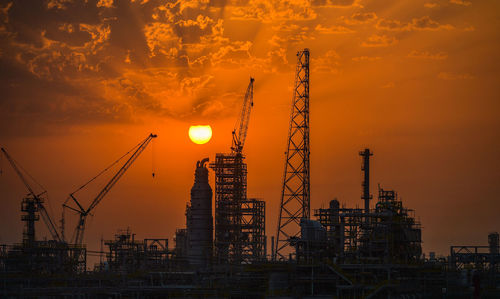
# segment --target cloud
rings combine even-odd
[[[339,65],[340,57],[337,52],[333,50],[329,50],[323,55],[317,58],[313,58],[311,61],[311,65],[314,73],[315,72],[326,73],[331,73],[335,74],[339,73],[339,71],[337,67]]]
[[[220,47],[219,50],[211,55],[211,61],[213,66],[233,67],[238,67],[245,63],[250,57],[249,51],[252,43],[248,41],[244,42],[234,42],[226,46]]]
[[[10,23],[9,22],[9,9],[12,7],[13,3],[14,2],[10,2],[4,5],[5,6],[0,6],[0,22],[4,24]]]
[[[315,6],[324,7],[339,8],[343,8],[362,7],[359,0],[312,0],[312,4]]]
[[[302,43],[306,41],[316,39],[312,34],[312,30],[306,26],[300,26],[292,24],[292,25],[281,24],[276,26],[271,26],[276,32],[271,38],[268,43],[277,48],[281,47],[285,45],[295,45],[299,43]]]
[[[441,24],[436,21],[432,20],[429,16],[424,16],[420,18],[416,18],[412,19],[412,22],[408,24],[409,28],[415,30],[428,30],[432,31],[439,30],[450,30],[454,28],[452,25],[448,24]]]
[[[473,78],[475,77],[468,73],[459,73],[445,72],[441,72],[438,74],[438,78],[440,79],[447,80],[466,80],[475,79]]]
[[[179,46],[181,43],[181,39],[174,32],[172,27],[168,24],[163,23],[159,22],[148,23],[144,28],[144,32],[146,39],[147,44],[150,52],[150,56],[155,56],[161,54],[168,56],[178,56]]]
[[[472,2],[463,0],[450,0],[449,2],[453,4],[465,6],[468,6],[472,5]]]
[[[341,16],[340,19],[343,22],[348,25],[364,24],[369,23],[377,19],[378,17],[375,12],[356,12],[349,17]]]
[[[238,6],[233,9],[231,18],[235,20],[253,20],[265,23],[270,23],[280,21],[303,21],[316,19],[317,15],[309,1],[291,0],[278,0],[274,1],[258,0],[250,0],[247,5],[242,6]]]
[[[341,34],[354,33],[355,31],[346,27],[342,26],[336,26],[324,27],[320,24],[318,24],[315,28],[316,31],[322,34]]]
[[[267,56],[265,60],[260,62],[263,62],[262,67],[265,72],[270,72],[274,73],[282,71],[286,71],[284,72],[290,71],[291,67],[288,62],[286,55],[286,51],[283,47],[278,49],[272,50],[267,53]],[[269,71],[268,69],[270,65],[271,69]]]
[[[0,119],[10,119],[14,123],[27,123],[25,117],[29,117],[32,131],[42,122],[48,125],[52,123],[47,117],[60,124],[83,124],[93,122],[133,122],[139,117],[151,115],[181,119],[202,115],[221,118],[232,105],[221,95],[229,92],[214,87],[214,75],[206,73],[206,68],[234,68],[260,60],[274,61],[281,68],[276,51],[257,59],[249,54],[252,43],[248,41],[232,41],[224,36],[224,21],[216,17],[206,6],[207,1],[192,1],[180,3],[161,3],[157,1],[54,1],[49,3],[34,0],[28,6],[16,1],[0,7],[0,25],[7,24],[0,32],[2,40],[0,51],[0,63],[3,75],[11,74],[0,81],[0,89],[4,97],[1,103]],[[279,56],[286,61],[286,51],[282,51]]]
[[[454,28],[451,24],[441,24],[436,21],[432,20],[429,16],[424,16],[419,18],[413,18],[411,22],[407,23],[404,23],[398,20],[382,19],[379,20],[376,25],[376,28],[380,30],[393,31],[429,31],[446,30],[450,30]]]
[[[422,51],[412,50],[407,56],[410,58],[414,58],[428,60],[444,60],[448,58],[448,56],[446,52],[431,53],[427,51]]]
[[[206,29],[208,25],[213,24],[214,24],[214,20],[207,16],[200,15],[197,16],[196,20],[189,19],[187,20],[180,20],[176,23],[182,27],[187,27],[196,26],[200,28],[201,30]]]
[[[222,113],[222,109],[215,109],[216,106],[221,107],[221,105],[228,106],[221,98],[218,94],[213,92],[214,86],[213,87],[214,76],[210,75],[192,76],[184,75],[174,72],[168,68],[158,68],[124,73],[121,77],[104,81],[104,95],[108,98],[113,98],[116,102],[124,103],[132,108],[135,115],[152,115],[177,119],[191,119],[201,115],[213,117],[219,117],[222,115],[215,113],[218,111]],[[215,106],[213,105],[217,102],[220,102]]]
[[[362,48],[363,47],[386,47],[391,46],[397,44],[398,40],[394,37],[391,37],[384,35],[373,34],[365,41],[361,43]]]
[[[179,6],[179,11],[181,14],[187,9],[193,9],[191,10],[202,8],[206,8],[207,6],[210,2],[209,0],[182,0],[184,1],[179,1],[175,4],[177,5],[178,2]]]
[[[428,2],[426,3],[424,3],[424,7],[427,8],[435,8],[439,7],[439,4],[438,3]]]
[[[113,7],[113,4],[114,0],[99,0],[99,1],[96,6],[99,7],[104,7],[109,8]]]
[[[358,62],[365,61],[375,61],[383,59],[381,58],[383,57],[373,56],[360,56],[358,57],[354,57],[353,56],[352,61]]]
[[[321,56],[312,55],[311,67],[314,72],[336,74],[341,72],[343,63],[375,62],[382,59],[379,53],[364,52],[377,47],[387,47],[397,44],[400,32],[450,30],[452,25],[440,23],[434,16],[399,18],[409,15],[373,6],[366,12],[357,0],[322,1],[282,0],[271,1],[257,0],[189,0],[185,1],[137,0],[52,0],[33,0],[29,2],[17,1],[5,1],[0,4],[0,65],[2,69],[0,88],[2,93],[0,119],[8,119],[17,124],[32,122],[32,129],[43,122],[48,123],[74,124],[126,122],[140,121],[150,116],[187,119],[203,115],[208,117],[219,118],[233,112],[234,86],[226,81],[239,80],[237,74],[248,73],[257,76],[294,71],[294,55],[297,49],[308,46]],[[409,59],[445,60],[447,53],[421,50],[396,49],[395,57],[405,56]],[[468,77],[463,74],[442,73],[441,79],[455,80]],[[475,29],[466,22],[459,30],[469,31]],[[415,49],[432,49],[437,45],[427,44]],[[428,0],[421,3],[438,3],[433,0]],[[400,34],[409,40],[411,36]],[[90,108],[85,110],[86,100]]]
[[[47,3],[47,8],[50,9],[57,9],[61,10],[66,9],[68,4],[71,3],[71,0],[49,0]]]

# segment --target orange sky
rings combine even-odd
[[[117,229],[129,226],[141,238],[168,237],[173,245],[173,231],[185,225],[184,211],[192,184],[196,160],[230,150],[232,131],[250,75],[255,78],[253,108],[245,150],[248,164],[248,196],[263,198],[267,204],[267,235],[275,235],[296,58],[294,53],[306,47],[311,50],[311,200],[313,209],[324,206],[335,197],[348,206],[362,205],[359,149],[369,146],[373,151],[372,193],[376,194],[376,185],[397,190],[407,206],[415,210],[423,225],[424,250],[447,254],[451,244],[487,244],[487,232],[500,230],[498,195],[500,191],[500,119],[499,2],[494,0],[384,1],[353,0],[307,1],[145,1],[0,1],[0,144],[48,189],[55,218],[59,219],[61,202],[72,191],[154,131],[159,135],[97,208],[85,234],[91,249],[97,249],[100,236],[109,239]],[[1,179],[0,244],[20,241],[22,230],[19,207],[25,189],[3,158]],[[214,136],[208,145],[191,144],[186,133],[192,124],[211,124]],[[153,147],[157,178],[151,177]],[[99,190],[95,185],[87,197]]]

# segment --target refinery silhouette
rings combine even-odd
[[[164,298],[169,297],[192,298],[486,298],[500,298],[500,271],[499,236],[498,232],[484,232],[485,246],[451,245],[448,257],[422,253],[422,227],[413,210],[405,205],[396,191],[378,186],[377,190],[370,190],[370,161],[376,157],[370,148],[359,149],[362,176],[361,208],[351,208],[335,199],[330,201],[328,207],[312,210],[310,202],[310,138],[309,107],[309,49],[298,51],[288,135],[284,141],[286,145],[279,214],[267,217],[277,217],[277,228],[268,228],[272,235],[266,236],[266,201],[247,196],[247,168],[244,151],[253,105],[254,78],[250,78],[228,152],[194,160],[194,182],[191,189],[191,197],[185,211],[186,228],[178,228],[172,243],[167,239],[140,239],[129,229],[118,231],[113,240],[105,240],[100,251],[90,251],[84,242],[87,218],[148,146],[158,136],[152,133],[119,159],[69,195],[62,209],[77,214],[76,228],[67,228],[64,213],[60,220],[55,220],[46,207],[46,191],[36,192],[26,171],[29,167],[13,159],[14,154],[2,148],[2,153],[25,185],[28,195],[21,199],[22,220],[24,224],[22,243],[0,245],[0,298]],[[78,193],[114,166],[120,167],[86,207],[79,198]],[[51,239],[39,240],[36,233],[40,225],[46,225]],[[90,265],[87,259],[89,254],[96,254],[100,257],[98,264]],[[209,176],[215,176],[215,186],[209,184]]]

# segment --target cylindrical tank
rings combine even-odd
[[[208,181],[208,170],[204,164],[210,159],[206,158],[197,162],[197,166],[195,172],[195,181],[191,191],[191,200],[189,209],[189,213],[186,214],[188,227],[188,260],[191,265],[197,267],[203,267],[208,265],[212,259],[213,229],[212,206],[212,190]]]

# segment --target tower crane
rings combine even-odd
[[[87,186],[91,182],[107,170],[109,167],[102,171],[95,177],[72,193],[70,193],[68,198],[63,205],[63,208],[67,208],[76,212],[79,214],[79,218],[78,223],[75,229],[73,244],[81,245],[83,243],[83,239],[86,222],[86,217],[92,212],[105,196],[135,161],[141,153],[145,150],[147,146],[157,135],[151,133],[150,135],[126,154],[111,165],[115,164],[125,156],[135,149],[135,150],[130,157],[109,181],[93,200],[87,209],[84,208],[75,196],[75,193]],[[76,204],[76,208],[70,206],[66,203],[71,199]],[[64,216],[61,220],[62,227],[64,227]]]
[[[240,117],[238,120],[232,133],[233,138],[231,147],[232,153],[241,155],[245,141],[248,130],[249,120],[251,112],[253,105],[253,86],[254,78],[250,78],[250,82],[247,88],[245,95],[241,112]]]
[[[31,195],[36,207],[36,210],[38,210],[49,231],[51,235],[53,240],[61,242],[62,240],[55,226],[43,204],[42,196],[48,192],[44,189],[41,193],[37,194],[33,189],[26,178],[23,174],[14,160],[7,152],[3,147],[1,150],[25,186],[29,192],[29,195]],[[34,223],[28,224],[31,228],[32,232],[31,233],[33,239],[34,237]],[[35,220],[32,216],[31,222]]]

